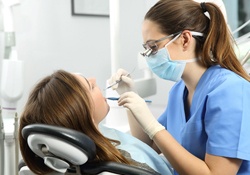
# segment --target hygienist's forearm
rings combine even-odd
[[[154,141],[171,164],[174,169],[181,175],[236,175],[242,162],[242,160],[235,158],[231,158],[219,156],[208,154],[205,155],[205,160],[202,160],[193,155],[189,152],[176,141],[170,134],[167,130],[162,130],[157,133],[153,138]]]
[[[153,139],[156,144],[161,150],[161,151],[171,164],[176,171],[181,175],[210,175],[210,171],[205,162],[196,157],[190,153],[179,144],[171,135],[167,130],[162,130],[157,133],[153,138]]]

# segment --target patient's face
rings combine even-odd
[[[96,83],[96,79],[94,78],[90,78],[86,79],[86,78],[80,75],[75,75],[82,84],[88,89],[91,96],[93,100],[95,109],[94,114],[94,119],[93,119],[95,124],[98,125],[106,116],[109,111],[109,107],[110,108],[106,100],[107,99],[103,97],[102,92],[99,87],[98,87]]]

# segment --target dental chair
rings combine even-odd
[[[96,148],[95,144],[89,137],[82,133],[77,131],[61,127],[41,124],[33,124],[27,126],[23,128],[22,133],[23,138],[26,139],[31,150],[38,156],[44,159],[44,164],[51,168],[53,172],[47,175],[84,175],[82,174],[95,175],[99,174],[102,175],[112,175],[116,174],[127,175],[161,175],[158,173],[152,172],[147,170],[141,169],[137,167],[115,162],[90,162],[96,157]],[[34,175],[29,169],[26,165],[22,159],[19,164],[19,175]]]

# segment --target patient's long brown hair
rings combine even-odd
[[[192,0],[159,0],[156,4],[149,9],[144,18],[145,20],[149,20],[159,25],[160,29],[162,33],[167,35],[177,33],[186,30],[194,31],[203,33],[204,37],[193,36],[196,40],[196,56],[201,57],[200,61],[203,66],[207,68],[214,65],[219,65],[234,72],[249,81],[250,81],[250,77],[245,70],[238,60],[234,51],[234,47],[236,44],[230,32],[224,17],[220,9],[216,4],[212,3],[207,3],[203,4],[203,9],[201,4],[196,2]],[[209,14],[209,18],[205,15],[204,10]]]
[[[19,136],[20,148],[22,156],[25,162],[32,171],[37,174],[45,174],[52,171],[43,163],[43,159],[35,155],[29,147],[26,140],[23,139],[21,132],[24,127],[30,124],[39,123],[60,126],[76,130],[84,133],[90,137],[95,142],[97,149],[97,154],[95,161],[103,160],[112,161],[130,164],[130,162],[122,156],[120,152],[111,143],[120,143],[117,141],[108,139],[101,134],[95,126],[92,119],[94,109],[91,104],[91,98],[86,89],[76,78],[74,75],[63,70],[59,70],[41,80],[34,88],[31,92],[20,119]]]

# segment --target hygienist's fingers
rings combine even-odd
[[[116,73],[112,75],[108,81],[108,82],[110,85],[120,80],[122,76],[127,75],[128,74],[126,70],[119,68],[121,69],[118,69]]]
[[[132,107],[130,105],[137,102],[138,100],[138,98],[140,98],[136,93],[131,91],[132,92],[126,92],[122,94],[121,95],[118,101],[118,105],[120,106],[124,106],[124,107],[128,108]]]
[[[117,89],[119,84],[118,83],[116,84],[111,87],[113,89],[111,90],[116,90]]]
[[[119,68],[116,74],[116,80],[120,80],[122,76],[127,76],[129,73],[125,70],[120,68],[120,70]]]
[[[122,75],[121,80],[125,83],[130,87],[131,87],[135,84],[134,83],[130,76],[123,76]]]
[[[111,77],[108,81],[109,85],[113,85],[112,88],[114,90],[115,90],[119,87],[119,83],[123,83],[119,81],[123,81],[123,77],[126,77],[125,79],[125,84],[131,83],[130,84],[126,86],[132,87],[131,86],[133,82],[132,80],[126,79],[127,78],[126,75],[127,77],[128,73],[126,70],[119,68],[121,69],[117,69],[119,70],[113,75]]]

